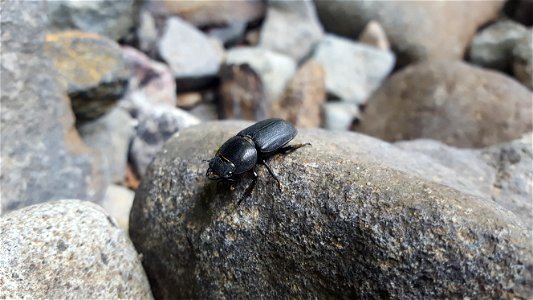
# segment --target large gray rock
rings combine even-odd
[[[485,67],[507,72],[511,71],[512,63],[512,53],[516,43],[522,38],[529,34],[526,27],[510,20],[503,20],[495,23],[482,30],[473,38],[469,55],[472,63]]]
[[[282,94],[288,82],[296,70],[296,64],[294,60],[287,56],[268,50],[256,47],[235,47],[227,52],[225,65],[235,65],[248,64],[260,77],[264,88],[265,98],[267,102],[267,107],[278,99]]]
[[[87,1],[66,0],[47,1],[46,12],[49,17],[50,21],[48,26],[50,31],[61,31],[71,29],[75,29],[88,32],[92,32],[100,34],[116,40],[127,35],[131,27],[133,27],[137,16],[138,4],[142,1],[134,0],[123,0],[119,1],[111,0]]]
[[[177,17],[170,17],[166,22],[164,32],[158,44],[158,52],[162,59],[167,62],[174,73],[174,76],[179,79],[188,78],[200,78],[208,76],[216,76],[223,58],[214,46],[203,33],[188,23]]]
[[[52,65],[44,56],[44,30],[46,26],[46,14],[43,14],[44,4],[40,2],[10,2],[0,3],[2,33],[1,38],[2,50],[0,80],[1,99],[0,120],[0,134],[3,141],[0,146],[1,168],[0,184],[1,196],[0,210],[7,211],[35,203],[66,198],[75,198],[97,201],[101,200],[106,184],[106,180],[101,159],[82,143],[73,126],[74,120],[65,92],[54,79],[55,74]]]
[[[4,298],[97,299],[125,298],[136,299],[152,299],[150,287],[139,257],[126,233],[118,227],[102,208],[94,204],[77,200],[64,200],[35,205],[12,212],[0,218],[0,298]]]
[[[297,62],[302,60],[313,48],[315,44],[319,42],[323,35],[323,29],[317,17],[313,2],[309,0],[303,1],[269,1],[267,15],[264,23],[261,28],[259,47],[268,49],[282,53],[291,57]]]
[[[331,35],[326,35],[317,46],[313,58],[324,67],[326,75],[326,86],[327,92],[334,95],[344,101],[360,104],[364,103],[373,91],[378,88],[394,67],[395,59],[393,52],[384,50],[361,43],[353,42],[349,40]]]
[[[143,257],[143,262],[156,297],[165,298],[344,298],[462,298],[533,297],[533,251],[530,243],[532,236],[513,214],[494,203],[449,187],[455,186],[464,191],[474,185],[427,157],[400,150],[395,146],[361,135],[350,133],[335,133],[319,130],[302,130],[294,142],[311,142],[313,146],[300,149],[290,155],[271,158],[270,163],[284,187],[280,191],[275,181],[262,166],[258,168],[259,178],[254,191],[237,206],[251,180],[250,174],[233,184],[218,184],[205,179],[206,163],[201,160],[211,158],[216,147],[250,123],[225,122],[208,124],[183,131],[168,142],[149,169],[136,195],[130,217],[130,236]]]
[[[421,138],[434,139],[456,147],[483,147],[512,140],[533,129],[533,120],[531,116],[533,109],[532,92],[511,78],[500,73],[460,62],[450,61],[429,61],[410,66],[393,75],[376,91],[368,101],[358,131],[389,141],[409,140]]]
[[[397,55],[398,64],[404,66],[413,62],[430,59],[441,59],[460,60],[464,56],[464,52],[478,28],[499,15],[504,2],[503,0],[491,1],[353,1],[335,0],[329,1],[315,0],[318,15],[326,31],[356,39],[369,21],[375,20],[383,26],[394,50]]]

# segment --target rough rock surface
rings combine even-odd
[[[208,26],[223,25],[235,22],[249,22],[257,20],[264,16],[266,8],[264,2],[260,0],[228,1],[191,1],[187,0],[171,1],[147,0],[147,6],[149,11],[159,18],[165,17],[170,15],[179,16],[186,21],[196,26],[201,27]]]
[[[164,32],[158,44],[158,52],[162,59],[167,62],[174,73],[174,76],[179,79],[188,78],[200,78],[208,76],[214,76],[217,74],[222,58],[213,45],[202,32],[178,17],[171,17],[166,22]]]
[[[360,104],[364,103],[373,91],[378,88],[394,67],[395,58],[392,52],[383,50],[361,43],[353,42],[347,39],[334,36],[335,35],[326,35],[317,46],[313,58],[319,63],[323,65],[326,74],[326,86],[327,92],[339,98],[344,101]]]
[[[476,31],[480,26],[497,17],[503,5],[504,0],[492,1],[354,1],[339,0],[329,1],[315,0],[318,15],[325,29],[329,32],[350,37],[356,39],[368,22],[374,20],[380,23],[384,28],[395,52],[398,56],[398,64],[403,66],[412,62],[430,59],[461,59],[465,51]]]
[[[532,132],[520,139],[478,150],[472,149],[458,149],[433,140],[418,140],[395,143],[402,149],[423,154],[430,157],[441,165],[453,170],[461,177],[471,182],[480,193],[484,194],[484,198],[492,200],[516,214],[520,221],[533,231],[533,187],[531,183],[533,179],[533,153]]]
[[[73,116],[65,93],[54,79],[53,65],[43,56],[46,24],[46,14],[43,14],[44,2],[0,2],[2,32],[1,37],[2,50],[0,79],[1,85],[0,133],[1,139],[0,211],[7,211],[42,201],[56,200],[71,197],[96,201],[101,200],[106,182],[101,159],[97,155],[83,144],[73,126]]]
[[[59,75],[59,79],[68,92],[78,122],[95,119],[101,116],[112,109],[114,105],[125,93],[130,73],[125,64],[120,46],[115,42],[97,34],[73,31],[46,34],[46,53],[51,60]]]
[[[126,298],[137,299],[152,299],[149,284],[137,253],[128,237],[100,207],[92,203],[75,200],[64,200],[35,205],[12,212],[0,218],[0,298],[96,299]]]
[[[290,57],[265,49],[254,47],[235,47],[227,52],[225,65],[235,65],[248,64],[260,77],[263,84],[267,106],[269,106],[281,96],[289,80],[294,74],[296,70],[296,63]]]
[[[308,55],[315,45],[319,42],[323,35],[323,29],[317,17],[313,1],[307,0],[305,1],[272,1],[268,2],[268,9],[266,18],[261,28],[259,47],[282,53],[291,57],[298,62]]]
[[[526,27],[510,20],[501,20],[485,28],[474,37],[471,44],[469,56],[472,63],[485,67],[507,72],[511,71],[512,59],[512,53],[517,41],[529,34]]]
[[[412,155],[384,142],[357,134],[335,133],[318,130],[302,130],[294,142],[311,142],[313,146],[300,149],[290,155],[271,158],[270,163],[284,187],[281,192],[264,167],[258,167],[259,178],[254,191],[237,206],[250,182],[249,174],[233,185],[210,182],[205,178],[206,163],[201,160],[211,158],[216,147],[251,123],[224,122],[206,124],[183,131],[169,141],[151,166],[136,195],[130,217],[130,235],[142,257],[155,297],[208,298],[394,298],[462,298],[533,297],[533,251],[530,245],[531,235],[512,213],[495,204],[427,180],[440,178],[445,185],[467,183],[452,171],[448,173],[431,159]]]
[[[515,77],[526,86],[533,90],[533,59],[532,55],[533,51],[533,30],[530,29],[528,34],[516,43],[513,52],[513,72]]]
[[[128,112],[121,108],[116,108],[107,114],[93,121],[87,122],[77,128],[84,142],[90,147],[100,152],[106,160],[106,164],[111,181],[115,183],[123,182],[125,176],[127,164],[128,153],[130,142],[134,135],[134,121]]]
[[[408,67],[392,76],[369,99],[359,127],[358,131],[389,141],[395,141],[422,138],[434,139],[458,147],[480,147],[497,144],[515,139],[532,130],[533,122],[531,115],[533,110],[532,93],[517,82],[503,74],[475,67],[461,62],[443,61],[432,61],[418,64]]]
[[[301,66],[288,84],[282,97],[272,105],[272,116],[284,119],[299,127],[320,127],[322,118],[322,108],[326,99],[325,80],[325,73],[323,67],[314,60],[310,60]]]
[[[81,31],[97,33],[108,37],[115,40],[125,36],[135,23],[139,0],[123,0],[119,1],[113,0],[87,1],[65,0],[47,1],[47,11],[50,21],[48,26],[51,31],[61,31],[71,29],[76,29]]]

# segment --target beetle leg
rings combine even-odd
[[[279,180],[275,173],[274,173],[270,167],[267,163],[266,160],[263,159],[261,162],[265,166],[272,177],[276,180],[278,184],[278,189],[279,187],[280,191],[282,190],[280,181]]]
[[[293,152],[296,150],[305,146],[311,146],[311,144],[309,143],[305,143],[303,144],[298,144],[290,145],[280,148],[279,153],[286,154],[288,154]]]
[[[254,166],[253,171],[253,179],[251,183],[245,191],[242,198],[238,201],[237,205],[241,205],[239,204],[246,198],[251,195],[252,192],[256,184],[258,176]]]

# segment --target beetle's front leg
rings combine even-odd
[[[237,205],[240,205],[241,202],[250,195],[254,188],[256,184],[258,176],[254,167],[252,170],[253,174],[253,179],[251,183],[245,191],[242,198],[238,201]]]
[[[272,177],[276,180],[278,184],[278,188],[282,191],[282,187],[280,182],[278,178],[267,163],[266,160],[262,159],[261,162],[261,164],[265,165],[265,166]]]
[[[288,154],[293,152],[296,150],[305,146],[311,146],[311,143],[305,143],[301,144],[298,144],[290,145],[280,148],[279,153],[284,154]]]

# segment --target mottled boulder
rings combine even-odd
[[[237,22],[250,22],[255,21],[263,17],[266,9],[263,1],[257,0],[231,1],[191,1],[187,0],[169,1],[148,0],[146,5],[148,10],[157,18],[162,18],[170,16],[178,16],[190,23],[198,27],[222,25]]]
[[[394,50],[398,57],[398,64],[403,66],[413,62],[429,59],[447,59],[460,60],[463,56],[466,48],[479,27],[498,16],[503,5],[504,0],[492,1],[354,1],[337,0],[329,1],[315,0],[318,15],[326,31],[356,39],[368,22],[375,20],[383,26]]]
[[[162,298],[428,298],[493,298],[514,296],[525,298],[533,296],[533,251],[530,245],[532,236],[513,214],[496,204],[449,187],[453,185],[469,185],[467,181],[429,158],[403,151],[394,146],[366,136],[350,133],[334,133],[316,129],[301,130],[294,142],[311,142],[313,146],[300,149],[290,155],[273,157],[269,163],[280,179],[283,189],[279,190],[275,181],[262,166],[258,168],[259,178],[254,191],[237,206],[251,180],[250,174],[233,184],[218,184],[205,179],[206,163],[201,161],[212,156],[216,147],[250,123],[222,122],[206,124],[182,131],[168,142],[150,167],[135,197],[130,218],[130,236],[140,253],[155,296]]]
[[[317,17],[313,1],[307,0],[305,1],[269,1],[266,18],[261,28],[260,36],[259,47],[272,50],[292,57],[295,61],[299,62],[309,54],[315,45],[319,42],[323,35],[323,29]]]
[[[418,64],[408,67],[392,76],[369,99],[359,127],[358,131],[389,141],[407,140],[421,138],[435,139],[456,147],[482,147],[512,140],[533,129],[533,121],[531,115],[533,111],[532,93],[516,81],[502,74],[459,62],[447,61],[432,61]]]
[[[120,46],[115,42],[97,34],[73,31],[46,34],[46,54],[52,60],[53,64],[60,76],[58,77],[63,86],[67,89],[78,122],[96,119],[112,109],[114,105],[125,93],[130,73],[125,64]]]
[[[95,201],[101,201],[106,181],[102,162],[99,156],[82,143],[73,125],[73,115],[65,93],[56,80],[52,64],[43,56],[46,24],[46,14],[42,13],[44,9],[44,2],[10,2],[0,3],[2,32],[1,39],[2,48],[0,80],[1,99],[0,120],[0,134],[2,141],[0,148],[1,168],[0,182],[1,198],[0,211],[7,211],[35,203],[66,198],[76,198]]]
[[[35,205],[12,212],[0,218],[0,298],[96,299],[126,298],[143,299],[152,299],[150,287],[138,255],[126,233],[118,227],[102,208],[94,204],[77,200],[64,200]]]
[[[345,101],[360,104],[364,103],[374,90],[378,88],[394,67],[395,57],[391,51],[384,50],[361,43],[355,42],[332,35],[326,35],[317,46],[314,53],[313,58],[324,67],[327,92],[335,97]]]
[[[136,127],[135,135],[132,140],[129,157],[133,168],[137,175],[143,176],[146,168],[151,162],[155,156],[160,150],[167,139],[180,130],[200,123],[198,119],[190,114],[178,108],[161,105],[152,108],[143,112],[137,116],[138,123]]]
[[[111,0],[89,1],[64,0],[47,1],[46,11],[49,17],[49,21],[48,30],[53,31],[77,30],[96,33],[106,36],[114,40],[118,40],[127,35],[131,27],[133,27],[137,17],[138,5],[141,1],[135,0],[123,0],[119,1]]]
[[[521,24],[508,20],[501,20],[485,28],[473,38],[469,54],[470,61],[475,64],[488,68],[499,70],[505,72],[510,72],[512,65],[512,53],[516,43],[522,38],[529,34],[526,27]]]

